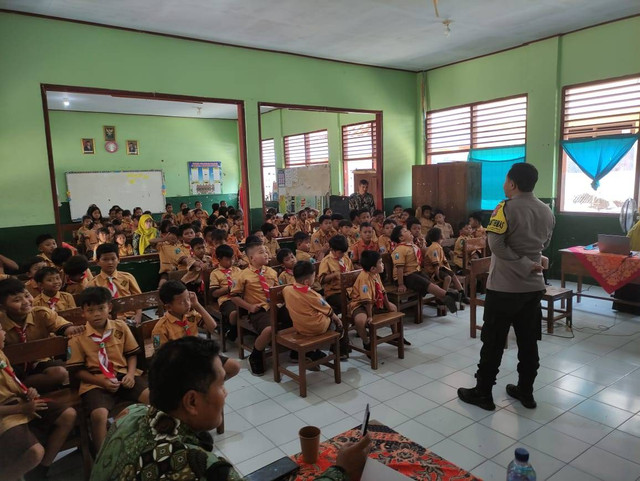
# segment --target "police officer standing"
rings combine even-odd
[[[538,170],[530,164],[517,162],[508,173],[503,187],[507,199],[496,207],[487,228],[488,242],[492,254],[487,286],[481,335],[482,345],[476,378],[476,388],[458,388],[458,397],[464,402],[476,405],[487,410],[495,410],[492,393],[510,326],[513,325],[517,340],[519,385],[508,384],[506,388],[508,395],[517,399],[527,408],[533,409],[537,406],[533,396],[533,386],[539,366],[537,342],[541,337],[541,324],[542,316],[540,302],[546,289],[542,273],[541,252],[550,242],[555,220],[550,208],[534,196],[533,191],[538,179]]]

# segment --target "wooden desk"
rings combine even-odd
[[[576,294],[578,304],[581,300],[581,297],[591,298],[609,301],[613,301],[629,305],[640,306],[640,302],[634,302],[617,299],[610,297],[599,296],[591,294],[586,294],[582,292],[583,278],[584,276],[591,277],[591,275],[585,266],[580,261],[575,254],[568,249],[560,249],[561,257],[561,287],[565,288],[566,279],[566,275],[573,275],[577,277],[577,287]],[[640,284],[640,277],[633,279],[630,283],[636,284]]]

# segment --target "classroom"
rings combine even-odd
[[[408,479],[430,479],[430,465],[441,479],[505,479],[517,447],[526,449],[538,480],[640,479],[640,210],[640,57],[632,53],[640,37],[640,5],[635,0],[554,2],[498,1],[483,6],[463,0],[326,2],[213,2],[209,5],[135,7],[119,1],[106,11],[61,1],[42,4],[0,0],[0,150],[3,214],[0,218],[0,322],[0,428],[0,447],[13,445],[11,463],[0,453],[0,474],[28,479],[109,479],[100,462],[117,439],[118,416],[154,410],[154,363],[174,331],[220,349],[225,393],[218,407],[221,418],[204,431],[213,438],[206,462],[227,461],[232,469],[225,479],[240,479],[276,461],[297,472],[297,479],[346,480],[363,472],[335,458],[347,442],[361,442],[362,417],[370,411],[368,458],[363,479],[392,479],[366,472],[374,460]],[[541,240],[527,260],[539,289],[509,290],[501,294],[542,293],[513,319],[536,317],[534,383],[525,393],[526,331],[506,328],[498,341],[489,342],[496,276],[508,270],[495,239],[515,239],[509,205],[518,205],[508,191],[535,200],[538,218],[523,231]],[[40,399],[65,401],[40,457],[30,464],[25,450],[2,438],[13,403],[37,406]],[[90,323],[89,309],[109,304],[103,322],[125,339],[117,356],[91,343],[105,333]],[[118,380],[133,395],[106,410],[90,380],[101,375]],[[319,427],[320,459],[310,464],[301,453],[301,428]],[[497,374],[483,384],[481,365],[498,342]],[[323,332],[304,330],[311,295]],[[42,335],[27,334],[32,319],[48,326]],[[84,348],[96,351],[94,367],[76,353]],[[20,425],[30,434],[37,407]],[[521,187],[534,166],[533,190]],[[190,307],[183,313],[173,297],[183,299]],[[30,305],[13,312],[12,300]]]

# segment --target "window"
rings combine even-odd
[[[522,145],[526,142],[526,128],[527,96],[518,97],[429,112],[427,116],[426,132],[427,136],[427,155],[428,163],[437,163],[455,161],[467,161],[469,150],[474,149]]]
[[[261,142],[262,165],[263,175],[263,182],[264,196],[266,201],[277,200],[276,195],[277,189],[274,189],[274,185],[276,181],[276,160],[274,139],[266,139]]]
[[[562,140],[595,139],[605,136],[631,134],[637,134],[639,130],[640,112],[640,77],[566,87],[563,95]],[[560,211],[591,213],[605,213],[618,214],[622,203],[628,198],[638,198],[638,141],[631,148],[621,159],[612,170],[599,180],[599,185],[597,189],[592,188],[592,181],[568,155],[561,149],[561,168]]]
[[[376,169],[376,121],[368,122],[342,126],[342,150],[344,173],[344,187],[345,195],[349,195],[355,192],[354,178],[353,171],[359,169]]]
[[[325,164],[329,162],[328,134],[327,130],[318,131],[295,135],[285,136],[284,143],[285,167],[300,167],[321,164]]]

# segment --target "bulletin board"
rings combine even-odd
[[[132,209],[137,206],[155,213],[163,212],[165,207],[165,187],[163,173],[160,169],[147,171],[88,172],[66,172],[67,190],[67,199],[70,205],[71,218],[75,221],[80,220],[90,205],[96,204],[104,214],[114,205],[119,205],[125,209]]]
[[[222,162],[216,161],[210,162],[188,162],[189,182],[189,190],[191,195],[201,195],[222,194]]]
[[[330,170],[328,164],[314,166],[278,169],[277,174],[279,206],[279,212],[296,212],[305,207],[311,207],[321,211],[327,203],[326,199],[329,194],[331,189],[330,182]]]

